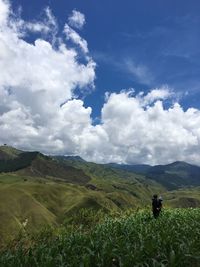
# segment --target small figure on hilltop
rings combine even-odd
[[[163,201],[162,197],[157,198],[159,197],[155,194],[154,196],[153,194],[152,203],[152,210],[154,218],[157,218],[159,215],[161,211],[162,207],[162,201]]]

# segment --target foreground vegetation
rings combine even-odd
[[[200,209],[168,209],[163,211],[159,218],[155,220],[152,216],[149,210],[140,210],[136,212],[126,212],[118,214],[106,215],[102,212],[94,212],[86,210],[80,211],[77,216],[72,218],[71,222],[66,222],[65,226],[56,229],[50,228],[44,230],[33,237],[26,235],[25,229],[20,239],[1,251],[0,260],[0,266],[8,267],[21,266],[40,266],[44,267],[48,266],[91,267],[100,266],[104,267],[117,266],[167,266],[171,267],[176,266],[185,266],[189,267],[200,266]],[[80,226],[74,226],[78,222]]]
[[[58,157],[52,158],[36,152],[25,152],[17,150],[11,147],[3,146],[0,150],[0,266],[40,267],[73,266],[91,267],[100,266],[104,267],[129,266],[193,266],[200,266],[200,209],[166,209],[157,220],[153,219],[150,210],[138,210],[151,204],[151,197],[156,192],[164,197],[165,207],[171,207],[175,208],[200,207],[200,187],[185,187],[182,181],[193,173],[194,167],[179,162],[168,165],[163,175],[171,173],[171,180],[175,187],[173,191],[168,191],[169,186],[163,186],[163,182],[155,181],[146,177],[145,175],[114,168],[98,164],[86,162],[76,157]]]
[[[23,226],[23,223],[28,219],[27,228],[27,232],[34,232],[44,225],[57,226],[64,223],[65,218],[69,218],[79,210],[83,208],[91,208],[97,211],[102,210],[107,212],[124,210],[140,206],[144,206],[150,202],[153,192],[158,192],[159,187],[152,185],[145,184],[139,181],[120,179],[119,177],[111,178],[91,178],[90,184],[83,185],[68,183],[53,177],[49,177],[43,178],[41,177],[23,176],[17,173],[2,173],[0,176],[0,245],[12,239],[20,230]]]

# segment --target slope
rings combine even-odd
[[[102,210],[105,212],[118,211],[140,207],[143,207],[151,203],[151,197],[155,192],[164,196],[166,205],[175,207],[186,206],[198,206],[199,192],[186,189],[184,192],[180,190],[171,192],[166,192],[166,188],[152,179],[148,179],[143,175],[129,171],[84,161],[79,157],[51,157],[45,156],[38,152],[25,152],[21,151],[17,152],[9,148],[10,154],[4,150],[7,159],[1,159],[0,163],[7,161],[7,165],[0,165],[4,167],[6,166],[14,171],[6,172],[0,174],[0,234],[2,240],[9,239],[14,235],[24,228],[24,223],[27,222],[26,229],[29,231],[36,231],[43,225],[58,225],[66,222],[75,214],[83,208],[92,209],[95,211]],[[183,176],[183,165],[174,164],[167,167],[166,172],[179,173]],[[194,194],[194,200],[190,197]],[[187,172],[185,176],[187,180]]]
[[[161,185],[153,180],[147,179],[142,175],[131,172],[124,170],[113,168],[106,165],[83,161],[82,159],[78,158],[67,157],[61,156],[57,156],[56,159],[61,162],[67,166],[72,166],[78,169],[82,170],[91,177],[90,185],[96,190],[100,190],[105,192],[110,193],[114,201],[120,201],[120,195],[122,192],[128,196],[132,196],[138,201],[144,204],[148,201],[155,192],[164,192],[165,188]]]
[[[141,207],[148,204],[154,191],[164,192],[164,188],[153,181],[148,181],[142,176],[120,170],[111,169],[101,165],[86,162],[76,158],[76,163],[69,165],[63,158],[62,162],[43,155],[37,152],[21,152],[20,155],[25,157],[28,166],[17,171],[4,173],[0,173],[0,232],[1,240],[9,239],[16,235],[20,230],[23,231],[25,222],[27,223],[26,230],[32,232],[37,230],[44,225],[55,225],[66,222],[82,208],[93,209],[94,211],[103,210],[104,212],[117,211],[133,208]],[[9,167],[13,167],[12,163],[14,159],[9,159]],[[83,174],[90,179],[84,180],[83,181]],[[15,158],[23,159],[19,155]]]
[[[86,184],[91,178],[85,174],[82,170],[78,170],[75,168],[68,166],[68,167],[54,160],[50,157],[44,155],[38,152],[26,152],[20,151],[10,147],[4,146],[0,148],[0,156],[1,154],[0,163],[0,173],[4,172],[6,173],[11,172],[15,172],[23,176],[43,177],[50,178],[50,177],[63,179],[68,182],[73,183],[82,184]]]
[[[134,193],[136,189],[133,184],[112,181],[108,186],[107,190],[100,189],[94,190],[89,187],[81,185],[67,183],[60,180],[54,180],[38,177],[25,176],[23,177],[14,173],[8,174],[0,174],[0,237],[1,242],[12,239],[20,231],[24,231],[24,223],[27,224],[26,227],[27,232],[32,232],[36,231],[45,225],[57,225],[66,222],[82,208],[92,209],[96,211],[100,210],[104,210],[104,212],[117,211],[130,208],[138,207],[148,203],[149,201],[148,197],[149,191],[147,188],[144,192],[140,186],[136,187],[138,191],[137,195]],[[145,192],[147,195],[141,202],[140,195]],[[104,180],[104,186],[106,189],[106,183]]]
[[[158,165],[152,166],[143,164],[137,165],[128,165],[111,163],[104,166],[106,166],[117,169],[126,170],[130,172],[136,173],[144,175],[147,179],[150,179],[156,181],[161,184],[169,190],[172,190],[177,189],[182,187],[195,186],[200,186],[200,167],[190,164],[189,164],[185,162],[177,161],[170,164],[164,165]]]
[[[147,171],[146,176],[146,177],[154,180],[160,183],[164,186],[169,190],[177,189],[182,187],[195,186],[200,186],[200,167],[183,162],[178,161],[167,165],[159,165],[152,167]]]

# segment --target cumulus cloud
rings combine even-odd
[[[74,48],[68,48],[68,45],[58,36],[56,49],[53,44],[54,40],[48,41],[42,38],[44,31],[55,31],[57,27],[56,21],[49,8],[45,10],[46,16],[43,21],[27,22],[19,17],[13,17],[11,8],[8,1],[0,0],[0,67],[1,71],[0,80],[0,121],[1,141],[14,145],[34,149],[41,149],[45,152],[61,151],[69,145],[74,142],[72,129],[76,130],[72,123],[71,117],[73,113],[80,113],[77,117],[77,129],[81,129],[79,125],[83,125],[82,117],[88,114],[88,109],[83,108],[83,103],[74,99],[74,90],[78,88],[93,87],[95,76],[95,64],[91,58],[85,58],[85,64],[78,62],[78,51]],[[41,36],[32,43],[27,42],[24,37],[28,36],[28,30],[41,32]],[[65,130],[62,134],[62,140],[59,140],[60,132]],[[69,129],[63,126],[64,122]]]
[[[83,101],[75,97],[74,91],[78,88],[93,88],[95,76],[95,63],[88,55],[87,42],[66,23],[64,31],[67,40],[74,41],[74,47],[69,46],[57,33],[58,25],[50,9],[46,9],[44,20],[28,22],[19,17],[14,17],[8,1],[0,0],[0,134],[0,142],[12,145],[22,149],[38,150],[47,154],[77,154],[88,160],[99,162],[144,163],[156,164],[172,162],[176,160],[183,160],[193,163],[200,164],[200,110],[192,108],[185,110],[176,101],[175,94],[166,86],[155,88],[147,93],[142,92],[137,94],[133,90],[123,91],[119,93],[107,93],[101,114],[101,122],[97,125],[93,125],[91,115],[92,111],[91,107],[85,107]],[[29,34],[29,30],[42,34],[32,43],[28,42],[25,37]],[[45,39],[47,32],[54,32],[52,38]],[[171,101],[171,106],[167,108],[164,106],[165,101]],[[81,52],[81,57],[85,57],[84,64],[78,61]],[[83,50],[77,49],[77,45]]]
[[[200,156],[198,152],[200,141],[200,111],[192,108],[184,111],[178,103],[173,104],[173,106],[168,109],[164,109],[162,100],[157,100],[157,96],[159,95],[159,90],[155,95],[155,91],[152,91],[144,97],[141,103],[141,97],[129,95],[129,92],[115,93],[111,94],[102,110],[102,126],[108,135],[111,148],[115,150],[118,158],[121,154],[121,161],[129,163],[148,163],[153,164],[171,162],[177,160],[185,160],[199,164]],[[149,98],[150,94],[155,96],[152,106],[144,105],[145,101],[145,98]],[[161,89],[160,94],[164,95]],[[116,160],[113,156],[113,161],[117,161]]]
[[[80,12],[76,10],[73,10],[71,16],[69,16],[68,21],[69,21],[69,25],[78,29],[80,29],[84,26],[85,22],[85,18],[84,14],[83,14]]]

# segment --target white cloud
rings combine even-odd
[[[21,19],[19,20],[18,18],[18,25],[20,21],[21,27],[23,27],[25,31],[28,30],[28,31],[37,32],[41,33],[50,34],[55,37],[56,33],[57,33],[58,27],[56,19],[53,15],[49,7],[47,7],[44,11],[44,17],[42,21],[27,22]],[[16,25],[16,20],[15,23]]]
[[[95,75],[95,64],[91,58],[85,58],[85,64],[79,63],[77,59],[78,53],[75,48],[69,49],[62,39],[58,37],[58,48],[54,47],[53,42],[56,40],[48,41],[42,39],[42,36],[33,43],[29,43],[22,37],[28,34],[27,30],[44,32],[44,29],[55,32],[57,25],[56,21],[51,12],[50,9],[46,9],[46,17],[44,17],[44,21],[26,22],[19,17],[12,17],[12,11],[6,1],[0,0],[0,12],[1,16],[0,31],[0,68],[1,72],[0,79],[0,129],[1,135],[0,140],[9,144],[32,149],[40,149],[45,152],[63,151],[64,148],[70,151],[74,144],[73,131],[76,127],[81,130],[81,126],[73,126],[71,118],[75,111],[78,115],[76,125],[83,125],[82,117],[89,112],[83,106],[83,102],[73,99],[75,88],[93,87]],[[62,141],[57,137],[62,136]],[[64,123],[67,127],[62,127]],[[88,115],[89,122],[91,117]],[[65,107],[72,107],[67,109]],[[63,103],[65,104],[60,108]]]
[[[48,8],[43,21],[27,22],[18,17],[13,18],[10,6],[7,1],[0,0],[0,129],[0,143],[6,143],[24,149],[37,150],[49,154],[77,154],[89,160],[101,162],[147,163],[154,164],[171,162],[177,160],[183,160],[194,163],[200,164],[200,113],[198,109],[191,108],[185,111],[178,103],[172,104],[170,108],[164,108],[163,101],[174,100],[174,93],[166,86],[154,89],[147,93],[135,94],[133,90],[116,93],[106,94],[106,101],[102,109],[101,121],[97,126],[92,125],[91,115],[92,111],[90,107],[86,108],[82,100],[74,98],[74,90],[78,88],[93,87],[95,76],[95,64],[89,56],[88,48],[79,35],[67,25],[66,38],[72,40],[82,48],[81,56],[85,56],[85,64],[78,62],[79,51],[75,48],[71,48],[58,36],[56,20]],[[31,44],[23,38],[28,34],[27,30],[41,32],[41,37]],[[52,29],[54,33],[50,41],[45,40],[42,35]]]
[[[141,102],[144,106],[149,104],[150,105],[156,101],[157,100],[164,100],[168,99],[173,96],[175,96],[175,95],[172,91],[168,86],[162,86],[161,88],[157,88],[152,90],[146,95],[144,95],[144,92],[140,92],[137,97],[139,98]]]
[[[65,34],[67,39],[72,41],[73,43],[78,45],[82,50],[86,55],[89,52],[88,49],[87,41],[80,37],[80,35],[76,32],[67,24],[65,24],[64,31]]]
[[[166,97],[167,93],[166,91],[164,95],[163,89],[157,91],[152,91],[144,97],[142,102],[141,97],[129,95],[129,92],[115,93],[111,94],[102,110],[102,127],[106,132],[109,138],[109,145],[108,150],[116,152],[113,155],[113,161],[115,161],[115,154],[119,159],[119,154],[121,158],[121,162],[136,163],[149,163],[153,164],[171,162],[177,160],[183,160],[199,164],[200,160],[199,150],[200,140],[200,111],[196,109],[189,109],[185,112],[178,103],[176,103],[168,109],[164,109],[162,100],[156,100],[157,97]],[[146,100],[153,96],[155,101],[150,107],[148,101],[145,106],[144,104]]]
[[[68,19],[69,23],[69,25],[78,29],[80,29],[84,26],[85,22],[85,18],[84,14],[83,14],[80,12],[76,10],[74,10],[73,9],[72,14]]]

